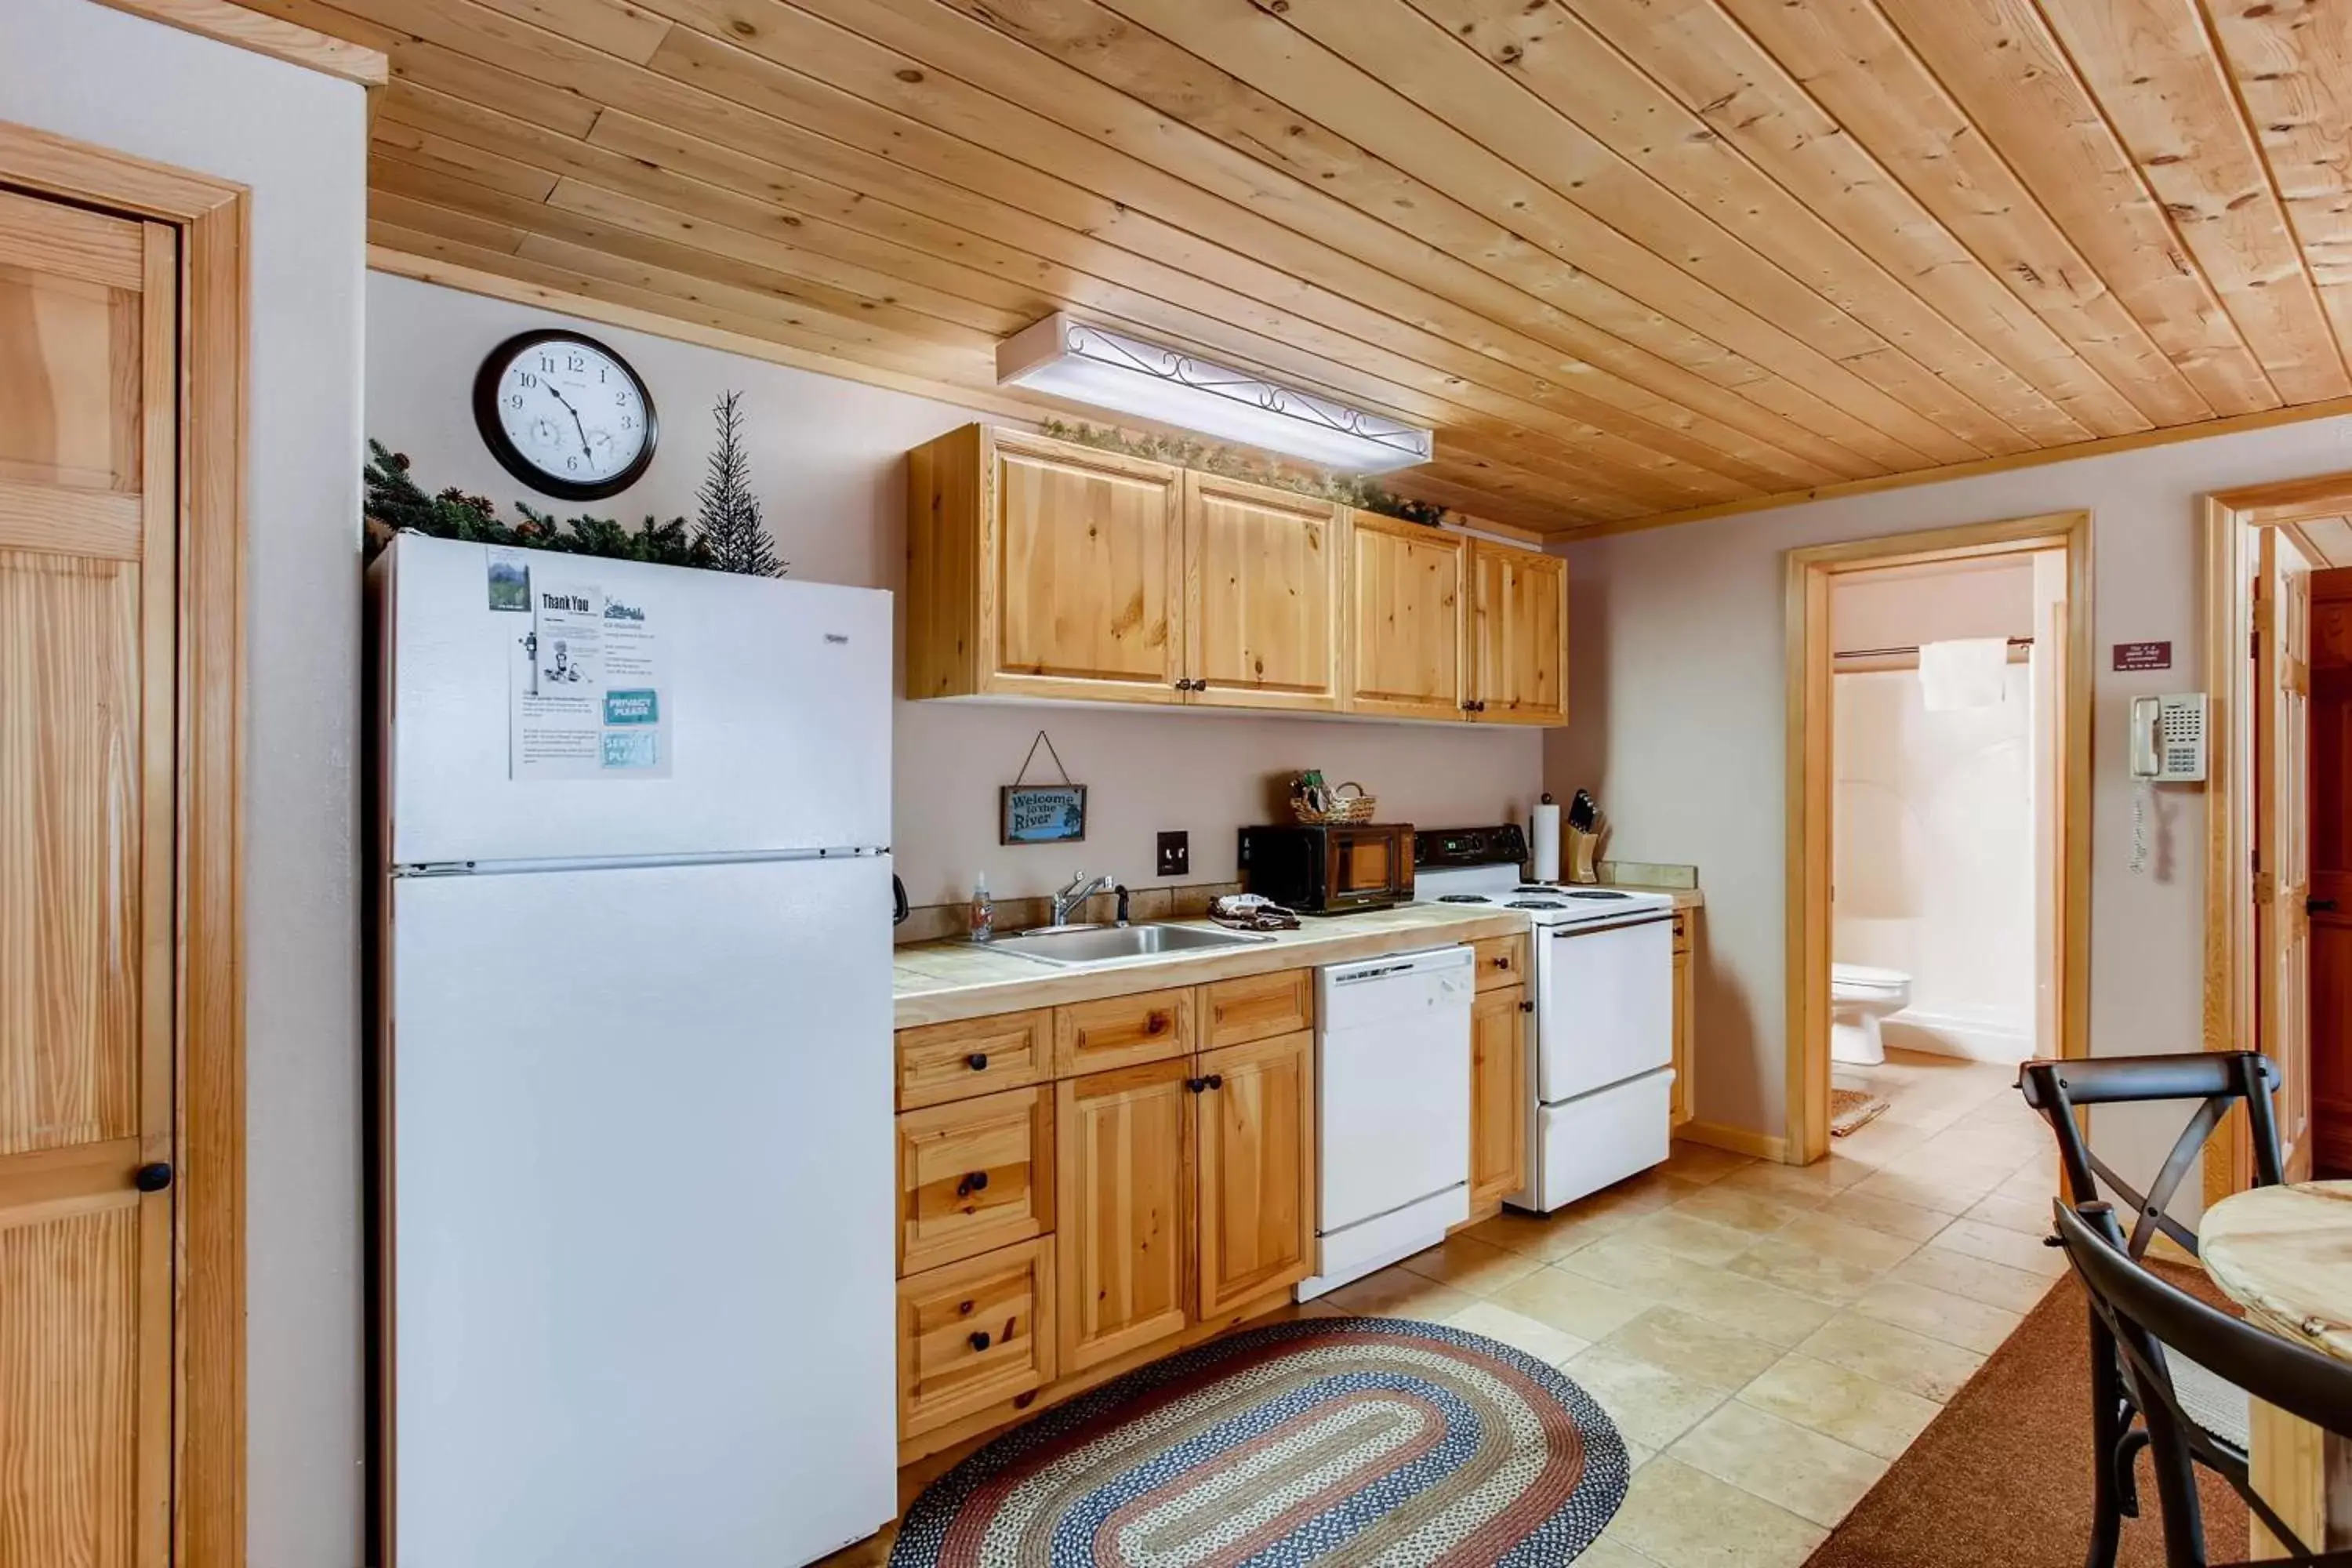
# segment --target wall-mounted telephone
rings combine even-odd
[[[2134,698],[2130,708],[2130,769],[2133,777],[2156,783],[2201,783],[2207,776],[2207,697],[2203,692]]]

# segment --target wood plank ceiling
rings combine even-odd
[[[373,118],[370,235],[379,247],[696,321],[955,388],[992,388],[994,341],[1058,307],[1438,427],[1440,459],[1396,488],[1553,533],[2344,400],[2352,329],[2352,4],[2345,0],[247,0],[255,7],[387,50],[394,77]]]

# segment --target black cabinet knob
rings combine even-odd
[[[986,1351],[992,1342],[990,1335],[984,1331],[976,1331],[969,1336],[969,1343],[975,1352]]]
[[[1183,1087],[1189,1091],[1197,1095],[1203,1092],[1209,1085],[1206,1078],[1187,1078],[1183,1082]]]
[[[986,1172],[975,1172],[965,1174],[958,1183],[957,1193],[959,1197],[968,1196],[976,1192],[985,1190],[989,1184],[989,1177]]]
[[[158,1162],[142,1165],[134,1172],[132,1178],[134,1187],[140,1192],[149,1194],[163,1192],[171,1186],[174,1176],[173,1167],[167,1163]]]
[[[1213,1074],[1208,1076],[1204,1081],[1207,1089],[1213,1090],[1221,1089],[1223,1082],[1221,1075]]]
[[[967,1067],[973,1071],[983,1071],[988,1068],[989,1058],[985,1053],[971,1053],[965,1058]]]

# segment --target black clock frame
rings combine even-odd
[[[540,329],[515,334],[498,344],[483,361],[475,378],[472,402],[478,430],[492,456],[514,478],[541,494],[569,501],[607,499],[635,485],[651,463],[659,441],[659,423],[652,395],[632,363],[608,345],[583,333],[562,329]],[[499,384],[506,368],[525,350],[550,342],[581,345],[601,353],[620,368],[638,394],[645,414],[646,440],[641,450],[626,468],[606,479],[587,481],[569,481],[543,471],[519,449],[504,431],[497,412]]]

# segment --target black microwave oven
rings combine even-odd
[[[1240,832],[1238,859],[1244,889],[1301,914],[1332,914],[1386,908],[1412,901],[1413,887],[1414,830],[1410,824],[1356,824],[1244,826]]]

